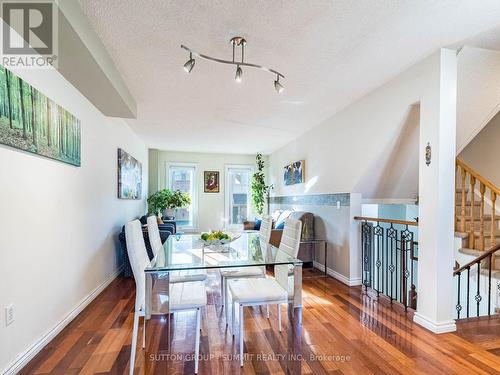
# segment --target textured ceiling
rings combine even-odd
[[[254,1],[217,0],[203,1],[128,0],[80,0],[83,10],[106,47],[137,102],[138,118],[128,122],[149,147],[174,150],[237,153],[272,152],[436,50],[484,32],[500,24],[500,0],[471,1],[451,0],[387,0],[367,1],[338,0]],[[248,42],[245,55],[247,61],[265,65],[280,71],[288,78],[282,81],[286,89],[280,96],[273,90],[273,76],[263,71],[244,69],[243,82],[238,85],[234,80],[234,67],[198,59],[191,74],[187,75],[181,68],[189,55],[179,47],[181,43],[206,54],[227,59],[231,58],[230,38],[237,35],[244,36]]]

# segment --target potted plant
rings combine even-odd
[[[264,210],[264,206],[269,197],[269,193],[273,186],[271,185],[266,185],[265,181],[264,166],[264,162],[260,153],[259,152],[256,156],[257,171],[252,175],[251,187],[252,199],[253,206],[257,214],[262,215]]]
[[[148,205],[148,212],[157,215],[160,219],[163,211],[166,211],[166,216],[174,219],[174,210],[177,208],[183,208],[188,206],[191,202],[190,196],[186,193],[184,193],[179,190],[173,191],[169,189],[163,189],[153,194],[147,199]]]

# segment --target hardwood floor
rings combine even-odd
[[[286,332],[291,329],[285,312],[283,331],[278,333],[276,307],[272,307],[270,320],[260,308],[245,308],[245,366],[240,370],[238,358],[238,339],[226,329],[223,310],[220,305],[218,277],[210,275],[207,284],[209,300],[202,317],[201,359],[199,374],[272,374],[293,373],[318,374],[500,374],[500,321],[498,317],[487,319],[474,319],[459,322],[457,333],[435,335],[413,323],[411,314],[365,293],[358,287],[350,288],[331,278],[304,278],[304,300],[300,356],[289,356],[291,342]],[[118,278],[62,332],[25,367],[20,374],[128,374],[134,303],[134,280]],[[135,374],[193,374],[193,368],[195,313],[179,313],[172,316],[170,321],[165,317],[156,317],[147,323],[148,347],[146,351],[137,350]]]

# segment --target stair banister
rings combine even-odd
[[[458,231],[468,234],[468,247],[472,249],[476,249],[484,251],[486,247],[485,220],[485,196],[488,188],[491,193],[492,210],[490,231],[489,235],[490,239],[490,246],[496,245],[496,209],[495,205],[497,196],[500,192],[500,188],[486,178],[481,175],[466,163],[456,158],[456,164],[459,171],[461,179],[460,184],[461,190],[460,198],[461,196],[460,213],[456,220]],[[479,182],[479,192],[480,196],[479,213],[479,240],[477,244],[475,234],[475,191],[476,181]],[[470,190],[470,227],[467,232],[466,219],[466,208],[467,200],[466,183],[467,175],[469,176]]]

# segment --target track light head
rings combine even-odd
[[[190,58],[184,65],[184,71],[185,69],[186,73],[190,73],[192,70],[195,64],[195,59],[192,58],[192,53],[190,53]]]
[[[236,71],[235,77],[235,81],[239,83],[242,81],[242,75],[243,73],[241,68],[238,64]]]
[[[274,80],[274,85],[275,89],[278,93],[282,93],[284,91],[284,87],[279,81],[279,75],[275,81]]]

